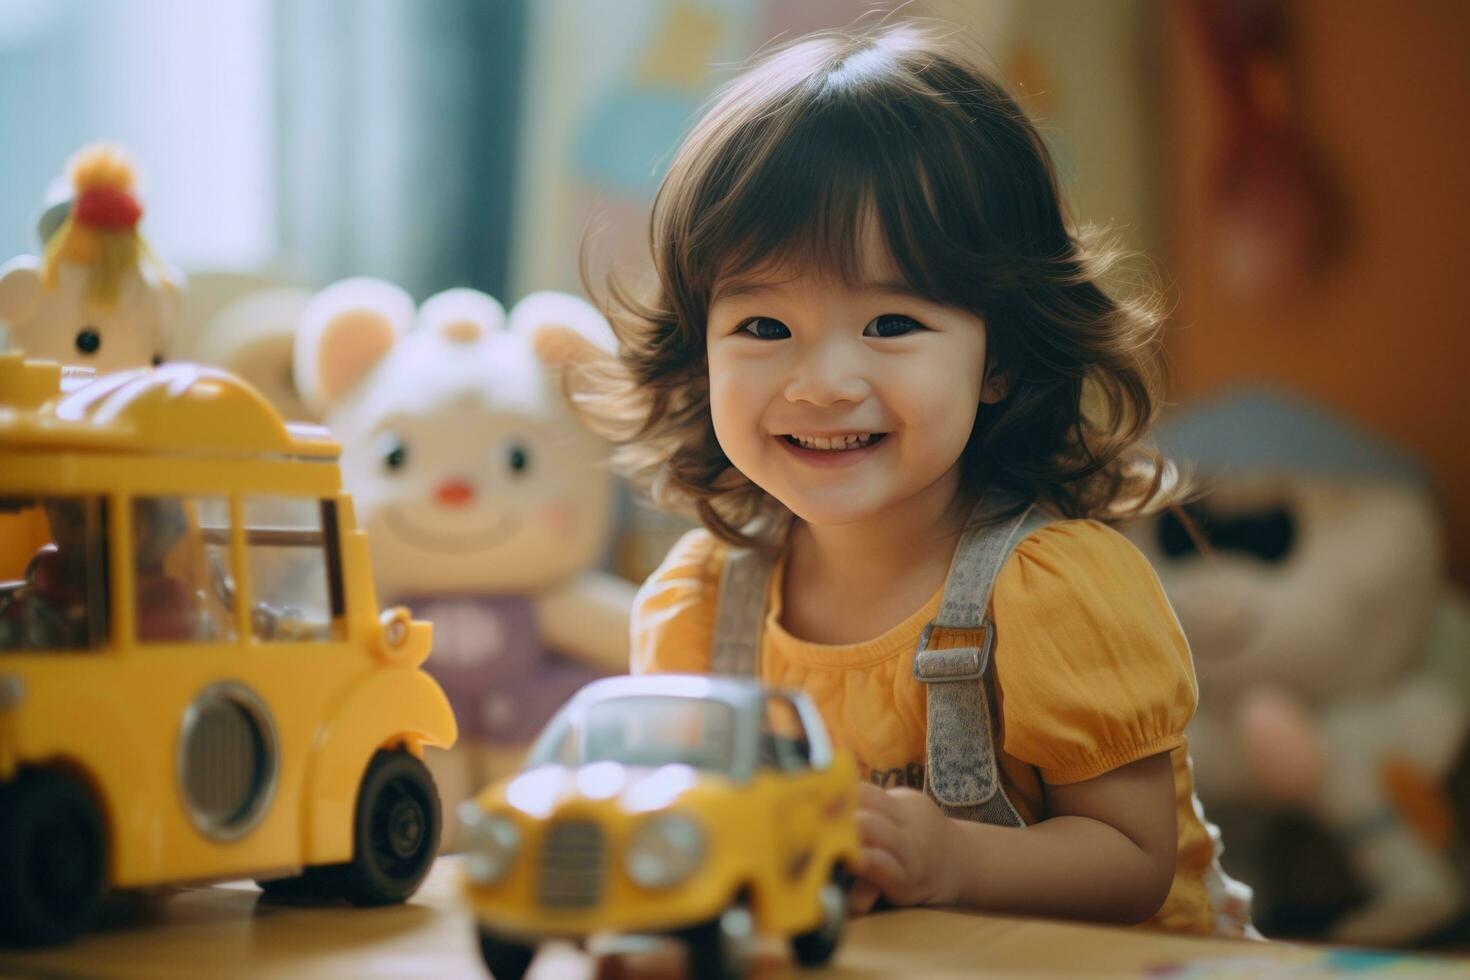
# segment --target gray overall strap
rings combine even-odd
[[[755,677],[758,673],[760,635],[765,616],[768,585],[774,566],[773,558],[752,549],[731,549],[725,562],[718,588],[710,673],[715,674]]]
[[[1000,825],[1021,826],[1024,822],[1001,789],[992,734],[990,697],[988,693],[990,660],[994,642],[994,625],[986,616],[994,581],[1015,545],[1051,520],[1033,506],[1002,522],[966,529],[961,538],[950,567],[939,614],[922,632],[914,661],[914,677],[926,686],[926,732],[925,790],[950,817]],[[982,646],[928,649],[935,630],[983,632]]]

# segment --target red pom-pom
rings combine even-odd
[[[83,191],[78,197],[75,206],[75,221],[97,228],[116,229],[133,229],[142,216],[142,208],[134,197],[127,191],[112,187],[97,187]]]

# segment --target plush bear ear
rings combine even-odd
[[[0,320],[13,324],[27,320],[33,313],[39,300],[41,292],[40,260],[34,256],[21,255],[0,266]]]
[[[485,293],[470,288],[455,288],[436,294],[426,301],[420,309],[415,326],[416,331],[430,330],[440,333],[444,339],[465,344],[475,343],[491,333],[503,329],[506,322],[505,310],[499,302]]]
[[[308,303],[297,329],[293,359],[296,388],[308,407],[319,416],[323,415],[363,380],[414,322],[414,303],[406,291],[386,281],[368,278],[355,278],[338,282],[321,291]]]
[[[511,311],[508,324],[510,331],[522,334],[530,341],[540,360],[549,367],[558,368],[568,364],[578,364],[611,357],[617,350],[616,337],[606,318],[592,305],[579,297],[554,291],[542,291],[525,296]]]

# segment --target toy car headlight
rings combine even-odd
[[[467,802],[458,810],[463,827],[466,854],[465,867],[469,880],[482,885],[493,885],[504,879],[511,868],[520,842],[520,835],[515,823],[508,816],[487,813],[474,803]]]
[[[626,856],[627,872],[634,882],[646,888],[665,888],[681,882],[692,874],[703,862],[705,854],[705,835],[698,823],[683,814],[666,814],[651,819],[642,825],[634,835]]]

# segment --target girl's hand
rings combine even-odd
[[[857,822],[862,848],[862,865],[849,897],[849,910],[856,915],[869,911],[880,895],[895,905],[952,905],[958,902],[959,884],[952,858],[958,843],[952,822],[925,794],[906,788],[885,791],[865,782],[859,788]]]

